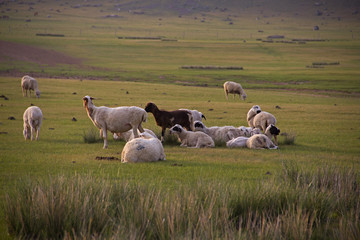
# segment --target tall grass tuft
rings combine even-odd
[[[5,215],[9,233],[13,236],[20,238],[53,239],[75,239],[79,238],[112,239],[262,239],[360,239],[360,201],[359,174],[352,169],[339,169],[333,166],[324,166],[313,172],[301,170],[295,164],[287,162],[283,166],[283,171],[269,180],[264,180],[255,186],[246,186],[242,184],[217,183],[200,181],[191,186],[182,186],[170,192],[161,188],[161,182],[151,185],[145,185],[127,181],[104,180],[88,176],[76,176],[68,178],[61,176],[42,181],[23,180],[12,194],[6,194]]]
[[[94,143],[101,142],[102,140],[99,135],[99,132],[93,128],[91,128],[86,131],[84,129],[83,136],[84,143]]]

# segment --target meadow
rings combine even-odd
[[[61,239],[91,238],[164,239],[225,238],[234,239],[357,239],[360,235],[359,207],[360,131],[359,79],[360,29],[357,15],[351,15],[351,10],[328,5],[330,16],[315,16],[316,8],[312,5],[302,5],[295,11],[281,11],[273,7],[264,8],[251,1],[241,1],[241,6],[227,10],[196,11],[182,15],[169,11],[144,10],[146,14],[133,14],[143,11],[141,6],[130,5],[135,10],[129,11],[124,4],[119,12],[112,1],[103,2],[100,7],[75,7],[77,2],[46,1],[30,5],[13,2],[0,6],[10,18],[0,20],[0,40],[62,53],[81,60],[80,64],[51,64],[31,58],[0,57],[0,94],[6,96],[0,98],[0,211],[0,239],[20,238]],[[95,97],[94,105],[111,107],[132,105],[142,107],[151,100],[161,108],[170,110],[181,108],[197,109],[206,115],[206,126],[222,125],[247,126],[246,113],[255,104],[276,116],[281,132],[295,136],[294,144],[288,144],[284,137],[280,135],[278,150],[229,149],[222,145],[212,149],[183,149],[173,139],[164,143],[166,161],[146,164],[123,164],[118,160],[125,142],[110,139],[108,150],[102,149],[103,142],[85,143],[83,137],[89,131],[97,131],[88,117],[81,101],[86,94]],[[32,104],[39,106],[45,115],[38,142],[23,141],[22,113]],[[25,73],[37,77],[42,94],[39,99],[22,97],[20,79]],[[248,96],[245,102],[231,97],[225,100],[222,84],[228,80],[241,82]],[[283,34],[287,42],[294,38],[307,39],[323,39],[326,41],[299,43],[262,42],[268,35]],[[198,69],[181,69],[185,66],[242,66],[244,70]],[[150,113],[144,126],[159,134],[160,130]],[[140,39],[120,39],[117,37],[159,37],[169,41]],[[65,34],[65,37],[36,36],[37,33]],[[313,67],[315,62],[340,64]],[[289,8],[285,1],[280,1],[282,8]],[[313,25],[320,25],[320,31],[313,31]],[[100,160],[96,157],[109,157],[115,160]],[[114,13],[119,17],[104,17]]]

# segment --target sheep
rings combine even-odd
[[[254,128],[242,126],[238,127],[238,129],[240,129],[243,133],[242,135],[246,137],[250,137],[256,134],[260,134],[261,132],[262,131],[258,128]]]
[[[254,105],[253,107],[252,105],[252,109],[251,107],[247,114],[247,120],[249,127],[253,128],[255,127],[254,124],[254,118],[257,114],[261,112],[261,110],[260,106],[256,105]]]
[[[201,148],[208,147],[215,147],[215,144],[212,138],[206,134],[202,132],[198,132],[186,131],[181,125],[177,124],[170,129],[170,134],[176,134],[181,142],[181,147]]]
[[[161,142],[165,141],[164,140],[164,136],[166,129],[166,128],[170,128],[174,126],[175,124],[179,124],[187,129],[188,131],[193,130],[193,118],[192,113],[186,110],[179,110],[171,111],[159,110],[157,106],[154,103],[150,102],[146,104],[145,109],[146,112],[151,112],[156,120],[156,124],[162,128],[161,137]]]
[[[92,103],[93,98],[89,96],[85,96],[83,99],[83,104],[86,110],[89,117],[95,126],[100,129],[100,137],[104,137],[104,149],[106,149],[108,145],[107,142],[107,132],[108,130],[113,133],[118,133],[125,132],[132,129],[134,134],[135,138],[139,137],[137,130],[138,130],[142,133],[144,130],[141,124],[147,120],[147,113],[141,108],[134,106],[128,107],[122,106],[124,107],[111,108],[103,106],[97,107]]]
[[[121,133],[115,133],[113,134],[113,138],[116,140],[123,140],[127,142],[135,138],[132,130],[129,130],[129,131]],[[143,133],[141,133],[141,134],[146,135],[144,134],[149,135],[155,138],[157,138],[156,134],[151,130],[145,128]],[[139,129],[138,131],[138,134],[140,134]]]
[[[245,137],[238,137],[231,140],[226,143],[227,147],[231,148],[238,147],[245,147],[253,149],[278,149],[277,145],[274,144],[271,140],[272,136],[276,136],[281,132],[278,128],[271,124],[267,128],[265,132],[265,134],[256,134],[250,137],[251,138]]]
[[[199,121],[195,121],[194,123],[194,127],[195,131],[200,131],[205,133],[211,137],[215,142],[220,143],[225,143],[230,140],[237,137],[241,136],[245,136],[245,133],[240,129],[236,128],[232,126],[223,126],[221,127],[215,126],[207,128],[203,123]]]
[[[193,121],[202,121],[202,119],[205,119],[206,121],[206,117],[200,112],[196,110],[182,109],[178,109],[181,110],[185,110],[191,112],[191,113],[193,117]]]
[[[133,139],[126,143],[122,151],[121,156],[121,162],[124,163],[130,162],[134,163],[143,162],[152,162],[161,160],[165,160],[165,155],[163,146],[159,139],[156,137],[142,133],[141,133],[139,138]]]
[[[22,92],[24,97],[27,96],[27,90],[29,90],[29,95],[31,98],[31,90],[35,91],[36,97],[39,98],[40,96],[40,92],[38,88],[38,85],[37,80],[27,75],[24,75],[21,81]]]
[[[246,101],[245,100],[247,96],[241,85],[238,83],[230,81],[226,81],[223,86],[224,86],[224,90],[227,101],[228,99],[228,94],[230,93],[234,94],[233,97],[234,98],[235,98],[235,94],[239,94],[239,97],[241,100],[240,95],[244,101]]]
[[[277,121],[275,117],[275,116],[270,113],[263,111],[262,112],[260,108],[258,105],[254,105],[249,111],[247,115],[247,120],[250,127],[254,128],[258,128],[263,132],[265,133],[267,127],[271,124],[275,125]]]
[[[40,108],[36,106],[31,106],[26,109],[23,116],[24,126],[23,134],[26,141],[28,139],[34,140],[34,135],[36,130],[36,140],[40,139],[39,138],[39,134],[43,116],[42,112]]]

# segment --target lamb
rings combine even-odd
[[[270,113],[263,111],[262,112],[260,108],[258,105],[254,105],[249,111],[247,115],[247,120],[248,122],[250,127],[254,128],[258,128],[265,133],[267,127],[271,124],[275,125],[277,121],[275,117]]]
[[[193,117],[193,121],[202,121],[202,119],[205,119],[206,121],[206,117],[200,112],[196,110],[182,109],[178,109],[181,110],[185,110],[191,112],[191,113]]]
[[[24,75],[21,81],[22,92],[24,97],[27,96],[27,90],[29,90],[29,95],[31,98],[31,90],[35,91],[36,97],[39,98],[40,96],[40,92],[38,88],[38,84],[37,80],[27,75]]]
[[[177,124],[170,129],[170,134],[176,134],[181,142],[180,146],[185,147],[199,148],[210,147],[215,147],[215,144],[212,138],[206,134],[202,132],[197,132],[187,131],[183,129],[181,125]]]
[[[230,140],[237,137],[241,136],[245,136],[245,134],[243,130],[236,128],[232,126],[223,126],[221,127],[215,126],[207,128],[203,123],[199,121],[195,121],[194,123],[194,127],[195,131],[199,131],[203,132],[211,137],[215,142],[220,143],[225,143]]]
[[[147,113],[141,108],[134,106],[128,107],[122,106],[124,107],[111,108],[103,106],[97,107],[92,103],[93,98],[89,96],[85,96],[83,99],[83,103],[89,117],[95,126],[100,129],[100,137],[104,137],[104,149],[106,149],[108,145],[107,142],[107,131],[114,133],[118,133],[125,132],[132,129],[134,134],[135,138],[139,137],[137,129],[142,133],[144,130],[141,124],[147,120]]]
[[[223,86],[224,86],[224,90],[227,101],[228,99],[228,94],[230,93],[234,94],[233,97],[234,98],[235,98],[235,94],[238,94],[240,99],[240,95],[244,101],[246,101],[245,100],[247,96],[241,85],[238,83],[230,81],[226,81],[228,82],[225,82]]]
[[[115,133],[113,134],[113,138],[116,140],[123,140],[127,142],[135,138],[135,137],[132,130],[129,130],[129,131],[121,133]],[[145,128],[143,133],[141,133],[141,134],[146,135],[150,137],[151,136],[155,138],[157,138],[156,134],[151,130]],[[139,136],[140,134],[139,129],[138,131],[137,129]]]
[[[238,137],[231,140],[226,143],[227,147],[231,148],[238,147],[247,147],[253,149],[278,149],[277,145],[274,144],[271,140],[272,136],[277,136],[280,132],[280,130],[276,127],[274,125],[270,125],[266,130],[265,134],[256,134],[250,137],[251,138],[245,137]]]
[[[43,116],[42,112],[40,108],[36,106],[31,106],[26,109],[23,116],[24,126],[23,134],[26,141],[28,139],[34,140],[34,135],[36,130],[36,140],[40,139],[39,138],[39,134]]]
[[[171,111],[159,110],[157,106],[154,103],[150,102],[146,104],[145,109],[146,112],[151,112],[156,120],[156,124],[162,128],[161,136],[161,140],[163,143],[164,139],[164,135],[166,130],[166,128],[170,128],[174,126],[175,124],[179,124],[187,129],[188,131],[193,130],[193,118],[192,113],[186,110],[179,110]]]
[[[126,143],[122,151],[121,156],[121,162],[125,163],[130,162],[134,163],[143,162],[152,162],[161,160],[165,160],[165,155],[163,146],[159,139],[156,137],[142,133],[141,133],[139,138],[133,139]]]

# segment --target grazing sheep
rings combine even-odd
[[[136,139],[139,136],[137,131],[138,129],[141,133],[145,131],[144,130],[141,124],[147,120],[147,113],[141,108],[133,106],[129,107],[123,107],[111,108],[103,106],[97,107],[92,103],[93,98],[89,96],[85,96],[83,99],[83,103],[89,117],[95,126],[100,129],[100,137],[104,137],[104,149],[107,148],[107,131],[114,133],[118,133],[125,132],[132,129]]]
[[[116,140],[123,140],[127,142],[135,138],[132,130],[129,130],[129,131],[121,133],[115,133],[113,134],[113,138]],[[141,133],[141,134],[146,135],[144,134],[149,135],[155,138],[157,138],[156,134],[151,130],[145,128],[143,133]],[[138,129],[138,134],[140,135],[140,131]]]
[[[37,80],[27,75],[23,76],[23,77],[21,81],[21,84],[23,96],[27,96],[27,90],[29,90],[29,95],[31,98],[31,90],[35,91],[36,97],[39,98],[40,96],[40,92],[38,88],[38,85]]]
[[[133,139],[126,143],[122,151],[121,156],[121,162],[125,163],[130,162],[134,163],[143,162],[152,162],[161,160],[165,160],[165,155],[163,146],[159,139],[143,133],[141,133],[139,138]]]
[[[180,140],[181,141],[181,145],[179,146],[186,147],[198,148],[211,147],[215,147],[215,144],[212,138],[206,134],[202,132],[197,132],[187,131],[183,129],[181,125],[177,124],[170,129],[170,134],[176,134]]]
[[[228,94],[230,93],[234,94],[233,97],[234,98],[235,98],[235,94],[238,94],[240,99],[240,95],[244,101],[246,101],[245,100],[247,96],[242,87],[239,83],[234,82],[230,81],[226,81],[228,82],[225,82],[223,86],[224,86],[224,90],[227,101],[228,99]]]
[[[244,135],[245,133],[240,129],[236,128],[232,126],[223,126],[221,127],[215,126],[207,128],[203,123],[199,121],[195,121],[194,123],[194,127],[195,131],[199,131],[203,132],[211,137],[215,142],[220,143],[225,143],[230,140],[237,137],[242,136],[246,136]]]
[[[272,136],[277,136],[280,132],[280,130],[276,127],[274,125],[270,125],[266,130],[265,134],[256,134],[250,137],[251,138],[245,137],[238,137],[231,140],[226,143],[227,147],[231,148],[238,147],[246,147],[254,149],[275,149],[279,148],[271,141]]]
[[[206,121],[206,117],[200,112],[196,110],[182,109],[178,109],[181,110],[185,110],[191,112],[191,113],[193,117],[193,121],[202,121],[202,119],[205,119]]]
[[[251,108],[250,109],[247,114],[247,120],[249,127],[253,128],[255,127],[254,122],[254,118],[257,114],[261,112],[261,110],[260,106],[256,105],[255,105]]]
[[[26,109],[23,116],[24,126],[23,134],[26,141],[28,139],[34,140],[34,135],[36,130],[36,140],[40,139],[39,138],[39,133],[42,122],[43,115],[41,110],[39,107],[35,106],[31,106]]]
[[[179,110],[171,111],[159,110],[157,106],[154,103],[150,102],[145,106],[145,111],[147,112],[151,112],[156,120],[156,124],[162,128],[161,136],[161,140],[163,143],[166,128],[170,128],[176,124],[179,124],[187,129],[188,131],[193,130],[193,118],[192,113],[186,110]]]

